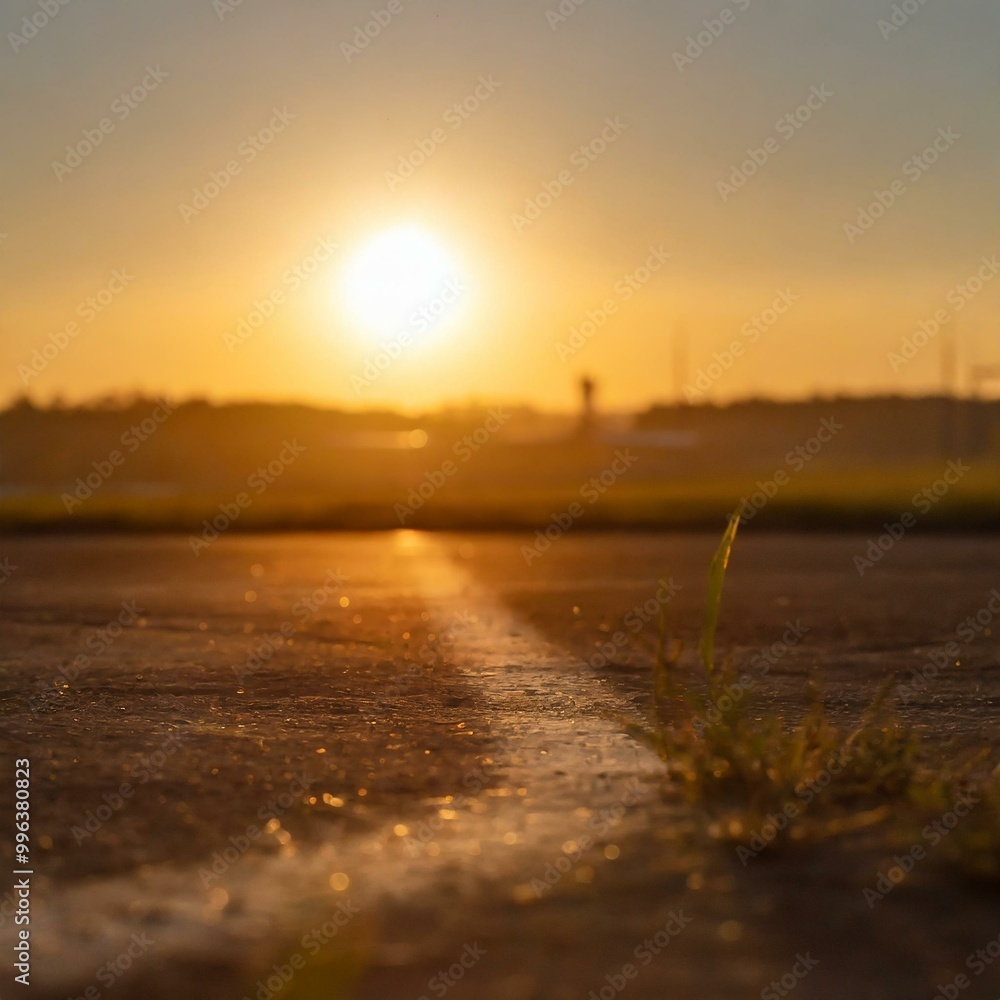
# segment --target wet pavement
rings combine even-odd
[[[4,677],[3,768],[26,755],[32,762],[34,880],[32,926],[33,995],[194,996],[574,998],[763,996],[771,981],[803,998],[931,996],[964,969],[967,956],[1000,934],[996,889],[943,879],[928,866],[871,908],[862,896],[887,858],[872,835],[741,866],[731,849],[700,844],[705,819],[663,792],[662,763],[625,734],[625,722],[642,712],[660,606],[691,657],[700,624],[713,535],[565,534],[540,552],[533,536],[400,533],[225,536],[196,556],[183,536],[8,539],[4,550],[16,568],[3,585]],[[998,644],[988,609],[1000,566],[1000,542],[991,538],[906,537],[858,574],[869,539],[858,536],[752,536],[738,540],[726,586],[719,646],[743,663],[765,664],[771,698],[793,707],[810,673],[823,673],[832,711],[850,718],[890,672],[906,687],[903,711],[935,743],[997,744]],[[993,965],[972,978],[962,997],[993,998],[998,981]],[[4,954],[13,922],[1,905]],[[9,795],[0,816],[10,827]]]

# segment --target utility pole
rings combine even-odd
[[[676,405],[683,405],[687,402],[684,392],[684,387],[687,381],[688,351],[686,332],[682,324],[678,321],[674,325],[672,333],[672,360],[673,394]]]
[[[1000,363],[974,363],[969,369],[971,399],[970,406],[976,432],[972,445],[975,455],[989,454],[991,449],[996,445],[1000,423],[1000,401],[987,399],[983,392],[984,386],[994,383],[1000,383]]]
[[[941,436],[940,443],[942,456],[946,458],[954,457],[958,445],[956,420],[958,401],[956,394],[956,384],[957,362],[956,327],[952,326],[941,331],[939,343],[939,369],[942,413],[941,418]]]

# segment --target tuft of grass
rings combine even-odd
[[[911,844],[926,842],[927,824],[934,824],[940,840],[936,840],[935,856],[938,863],[948,866],[978,881],[988,881],[1000,884],[1000,763],[985,780],[978,782],[962,782],[967,800],[973,803],[970,812],[954,825],[939,823],[955,806],[956,783],[940,777],[918,790],[913,813],[905,817],[896,840],[902,850]],[[968,769],[986,760],[990,753],[984,750],[969,762]]]
[[[822,838],[886,820],[901,805],[928,812],[963,783],[967,768],[930,768],[924,761],[916,735],[898,721],[891,698],[895,678],[888,678],[853,728],[840,727],[829,718],[819,687],[810,681],[795,723],[764,702],[757,685],[747,690],[730,656],[717,663],[715,643],[725,577],[742,514],[742,505],[732,515],[710,566],[705,617],[698,649],[699,671],[685,672],[680,662],[681,645],[670,637],[665,609],[661,614],[659,637],[653,671],[653,700],[647,724],[630,724],[629,731],[655,749],[666,763],[669,778],[685,799],[709,813],[709,830],[716,838],[738,843],[759,842],[759,831],[776,817],[785,817],[768,843]],[[996,797],[1000,816],[1000,778]],[[990,843],[998,845],[996,828]]]

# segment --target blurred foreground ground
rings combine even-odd
[[[705,836],[708,818],[663,793],[660,762],[622,734],[624,718],[641,715],[656,630],[649,610],[666,599],[675,633],[694,648],[716,534],[567,534],[532,556],[534,536],[400,533],[225,536],[195,554],[183,535],[8,538],[9,576],[3,584],[4,702],[0,829],[11,830],[13,759],[32,760],[33,984],[23,995],[42,997],[356,998],[390,1000],[438,996],[515,1000],[785,996],[814,1000],[928,1000],[963,973],[962,1000],[996,1000],[1000,961],[973,973],[966,960],[1000,936],[997,886],[961,879],[934,852],[873,907],[863,896],[900,851],[876,827],[823,846],[762,853],[747,864]],[[914,687],[902,712],[940,752],[1000,743],[995,721],[1000,691],[997,630],[989,620],[969,635],[961,623],[990,605],[1000,563],[1000,541],[991,537],[904,537],[861,576],[855,564],[870,540],[865,535],[765,535],[750,530],[738,540],[726,586],[719,646],[745,664],[796,629],[767,674],[767,698],[795,708],[810,672],[823,676],[832,712],[851,719],[890,673]],[[0,907],[5,984],[12,931],[9,908]],[[12,866],[11,838],[3,834],[3,861]]]

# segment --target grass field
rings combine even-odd
[[[502,494],[488,485],[455,480],[416,509],[407,507],[408,493],[334,484],[321,493],[274,489],[254,498],[232,523],[232,530],[313,529],[362,529],[402,527],[451,528],[544,528],[576,502],[584,511],[577,520],[582,528],[720,528],[724,523],[722,512],[731,511],[742,496],[748,498],[745,520],[763,528],[810,527],[873,530],[910,512],[920,528],[979,530],[1000,528],[1000,466],[975,466],[940,498],[923,493],[942,479],[942,463],[924,463],[912,466],[805,472],[775,489],[770,497],[760,487],[761,477],[723,475],[691,479],[629,481],[625,476],[601,495],[599,503],[590,504],[576,489],[508,482]],[[178,495],[140,495],[114,492],[111,484],[69,513],[59,494],[33,493],[5,497],[0,512],[2,529],[91,529],[196,531],[204,520],[219,516],[220,505],[231,504],[235,493],[186,492]]]

